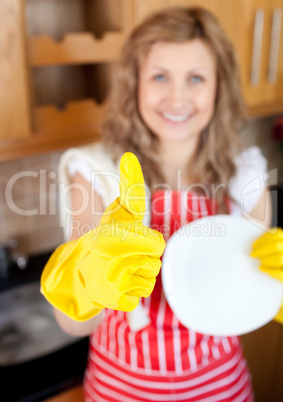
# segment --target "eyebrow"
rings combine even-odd
[[[201,66],[197,66],[188,70],[189,73],[195,73],[202,72],[206,72],[207,69],[205,67]],[[161,66],[155,65],[153,66],[152,66],[147,67],[151,70],[157,70],[166,71],[164,72],[171,71],[166,68]]]
[[[166,71],[168,70],[164,67],[155,65],[153,66],[149,66],[149,69],[160,69]]]

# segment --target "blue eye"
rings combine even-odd
[[[195,83],[199,83],[203,81],[203,78],[199,76],[194,76],[190,78],[190,82]]]
[[[164,82],[166,79],[165,75],[163,74],[158,74],[154,76],[154,80],[160,82]]]

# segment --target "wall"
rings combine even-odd
[[[0,164],[0,241],[15,238],[19,241],[20,251],[30,254],[51,250],[63,241],[62,230],[59,226],[58,191],[57,174],[57,167],[61,152],[40,155]],[[252,119],[242,133],[243,142],[248,146],[255,144],[260,146],[269,163],[269,170],[278,168],[278,181],[283,183],[283,156],[278,150],[270,135],[273,118]],[[5,194],[7,188],[12,190],[10,201]]]

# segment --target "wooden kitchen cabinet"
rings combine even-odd
[[[61,148],[65,148],[91,142],[97,138],[106,103],[111,67],[117,58],[125,38],[133,26],[133,0],[0,0],[0,32],[4,32],[0,40],[0,54],[4,54],[8,48],[12,55],[4,65],[0,64],[0,161]],[[11,30],[14,36],[9,41]],[[7,102],[10,98],[14,102]],[[3,29],[2,19],[5,23]],[[5,116],[4,122],[1,116]]]
[[[271,320],[271,322],[259,329],[250,333],[241,336],[244,349],[244,353],[246,357],[252,377],[256,402],[281,402],[283,398],[283,325]]]
[[[242,16],[238,31],[238,38],[237,49],[241,64],[243,88],[246,100],[252,115],[257,115],[261,116],[275,114],[283,112],[283,5],[283,0],[251,0],[244,2],[241,6],[241,12]]]
[[[283,0],[240,0],[234,1],[218,0],[8,0],[0,0],[0,52],[1,56],[0,71],[0,161],[90,142],[98,138],[99,126],[104,114],[111,72],[125,38],[134,26],[150,13],[168,6],[203,6],[214,13],[235,45],[240,61],[243,90],[252,116],[276,114],[283,111],[283,38],[282,21]]]
[[[29,138],[31,131],[30,101],[29,95],[26,53],[25,52],[26,46],[24,32],[25,32],[23,3],[16,0],[1,0],[0,5],[0,141],[7,138],[8,134],[10,139]]]

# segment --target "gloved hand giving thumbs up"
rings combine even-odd
[[[141,168],[137,159],[132,153],[125,153],[122,158],[120,164],[120,196],[105,210],[99,226],[76,240],[63,244],[55,250],[44,269],[41,280],[41,292],[51,304],[74,320],[81,321],[87,320],[94,316],[104,307],[125,311],[131,311],[138,305],[140,297],[146,297],[150,295],[154,287],[156,278],[162,265],[160,259],[165,247],[165,242],[161,233],[146,227],[142,224],[145,212],[145,188]]]

